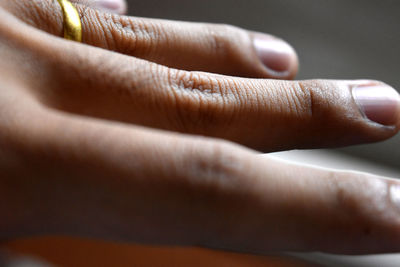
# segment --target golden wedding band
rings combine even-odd
[[[64,32],[64,37],[65,39],[80,42],[82,41],[82,26],[80,17],[78,12],[76,8],[67,0],[57,0],[60,5],[62,9],[64,20],[63,24]]]

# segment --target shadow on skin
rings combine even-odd
[[[301,259],[297,259],[273,254],[266,256],[262,256],[242,254],[196,248],[174,248],[143,246],[123,244],[66,237],[42,237],[9,242],[4,245],[8,250],[19,254],[30,255],[44,260],[50,262],[56,266],[72,266],[76,267],[113,266],[123,267],[140,266],[162,267],[169,266],[179,267],[183,266],[200,267],[219,267],[223,266],[238,267],[248,266],[257,267],[265,266],[280,267],[286,267],[318,266],[315,264],[309,263]],[[37,265],[47,267],[50,265]]]

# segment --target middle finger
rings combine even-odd
[[[234,141],[248,146],[266,151],[321,146],[337,146],[382,140],[392,136],[398,131],[400,124],[400,99],[398,93],[391,87],[377,81],[307,81],[291,82],[285,81],[238,78],[198,72],[190,72],[172,69],[146,61],[56,38],[24,25],[3,12],[6,21],[16,24],[11,28],[6,26],[4,30],[22,46],[28,46],[38,63],[34,66],[42,68],[40,73],[47,73],[35,92],[42,102],[50,107],[76,113],[182,132],[218,137]],[[35,75],[29,88],[39,81]]]
[[[325,80],[305,81],[288,81],[249,79],[231,77],[199,72],[189,72],[173,69],[138,59],[68,42],[59,39],[59,43],[52,41],[53,49],[48,49],[50,45],[40,52],[43,56],[40,60],[49,76],[48,84],[40,88],[38,92],[41,101],[50,107],[76,113],[187,133],[218,137],[234,141],[248,146],[266,151],[321,146],[337,146],[382,140],[391,137],[398,131],[400,124],[400,97],[394,89],[380,82],[372,81],[329,81]]]

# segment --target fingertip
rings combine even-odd
[[[273,36],[261,33],[254,32],[252,35],[253,44],[256,52],[262,64],[266,70],[268,76],[281,79],[293,79],[296,75],[298,71],[299,62],[297,54],[294,48],[284,40],[277,38]]]

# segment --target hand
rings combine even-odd
[[[0,18],[0,197],[0,235],[2,239],[41,234],[64,234],[142,243],[178,245],[193,245],[251,252],[265,252],[273,250],[312,251],[316,250],[338,253],[364,253],[400,251],[400,185],[397,181],[367,174],[319,169],[295,165],[259,155],[254,149],[266,152],[288,149],[339,146],[384,140],[396,134],[400,126],[400,98],[393,88],[379,81],[287,81],[297,72],[297,57],[289,45],[277,38],[225,25],[177,22],[121,16],[92,9],[93,1],[76,2],[83,24],[83,44],[62,40],[62,15],[57,0],[0,0]]]

